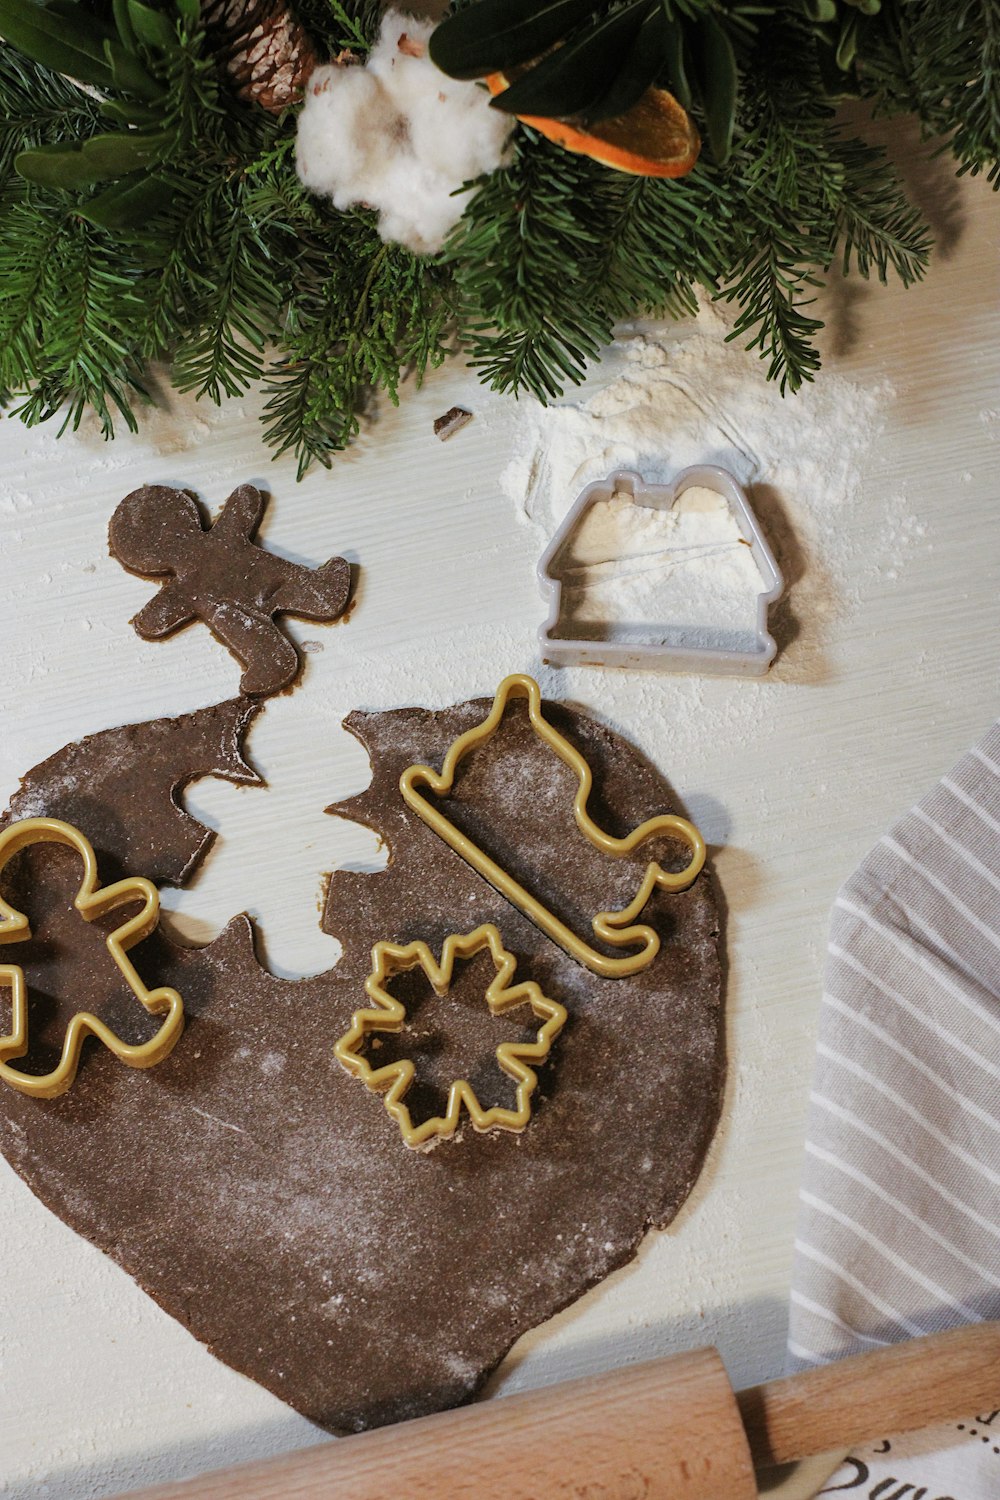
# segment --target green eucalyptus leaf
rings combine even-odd
[[[105,46],[115,36],[110,27],[80,7],[59,7],[25,3],[21,0],[0,0],[0,35],[11,45],[45,67],[82,82],[107,87],[111,85],[112,78],[105,54]]]
[[[121,43],[131,52],[135,53],[138,49],[138,40],[129,13],[129,0],[112,0],[112,13]]]
[[[134,34],[143,45],[162,51],[170,50],[178,42],[175,27],[166,15],[143,4],[138,0],[127,0],[127,10]]]
[[[94,181],[122,176],[160,161],[173,142],[173,133],[164,131],[152,133],[130,131],[91,137],[82,145],[81,154],[94,172]]]
[[[595,0],[481,0],[443,21],[432,34],[429,45],[429,54],[433,62],[449,76],[462,79],[474,79],[530,61],[563,38],[570,29],[594,13]]]
[[[853,64],[857,49],[858,37],[857,15],[849,17],[842,30],[836,52],[836,63],[841,70],[848,71]]]
[[[690,110],[693,102],[685,54],[685,36],[681,23],[672,16],[667,17],[666,10],[670,0],[663,0],[664,25],[663,42],[663,72],[671,91],[685,110]]]
[[[130,100],[107,99],[101,102],[100,109],[102,115],[126,128],[142,129],[160,125],[163,117],[162,112],[145,104]]]
[[[80,205],[78,210],[81,216],[99,227],[118,232],[131,230],[139,232],[162,210],[169,199],[172,184],[168,178],[146,173],[140,173],[129,176]]]
[[[804,8],[808,19],[814,23],[825,24],[835,20],[837,13],[837,0],[803,0]]]
[[[108,41],[104,47],[112,85],[121,92],[151,101],[161,98],[164,92],[162,87],[146,70],[138,58],[128,51],[123,44],[117,41]]]
[[[14,161],[18,175],[43,186],[73,190],[142,170],[161,159],[172,140],[169,132],[147,133],[135,131],[94,136],[79,145],[67,146],[63,143],[35,148],[20,153]]]
[[[698,21],[696,33],[700,91],[710,148],[717,164],[723,165],[731,152],[738,84],[738,72],[732,44],[724,30],[712,15],[707,14]]]
[[[508,113],[559,118],[586,112],[601,100],[627,58],[648,7],[647,0],[636,0],[633,4],[608,16],[573,37],[530,69],[491,101],[493,106]]]
[[[623,115],[636,103],[656,80],[664,66],[668,25],[662,8],[658,4],[642,20],[631,47],[606,94],[585,112],[586,122],[591,123]]]
[[[199,22],[201,13],[200,0],[176,0],[177,11],[182,21],[188,26],[192,26]]]
[[[15,157],[14,166],[17,173],[25,180],[46,188],[73,191],[89,186],[99,179],[94,177],[92,168],[84,159],[80,147],[68,147],[60,143],[35,147],[21,152]]]

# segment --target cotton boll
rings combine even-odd
[[[377,93],[377,86],[358,69],[323,67],[315,70],[309,82],[309,100],[300,117],[297,144],[297,167],[300,178],[306,186],[330,193],[338,208],[346,208],[352,201],[349,194],[340,193],[340,185],[371,173],[372,140],[369,133],[359,128]]]
[[[330,65],[314,70],[298,123],[296,165],[301,182],[313,192],[331,198],[340,211],[359,204],[379,210],[379,235],[422,254],[436,253],[461,213],[470,194],[455,192],[463,183],[503,164],[513,121],[490,108],[487,93],[477,84],[452,81],[437,69],[425,52],[433,26],[390,10],[383,17],[380,36],[364,67]],[[405,33],[409,49],[401,52],[399,42]]]
[[[512,118],[490,108],[488,91],[480,85],[449,80],[436,70],[439,104],[439,110],[413,109],[409,115],[415,157],[452,182],[452,186],[501,165],[514,123]],[[456,149],[459,143],[454,132],[460,132],[460,154]],[[445,126],[445,114],[455,123]]]

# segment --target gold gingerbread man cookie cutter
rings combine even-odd
[[[443,840],[569,956],[604,978],[628,977],[650,966],[660,949],[660,936],[651,926],[635,922],[656,889],[679,893],[691,886],[705,864],[706,843],[694,825],[680,816],[665,813],[648,819],[623,838],[603,831],[589,814],[588,803],[593,787],[593,771],[584,756],[543,715],[540,685],[527,674],[511,674],[501,682],[487,717],[457,738],[448,749],[440,773],[423,764],[410,765],[401,775],[399,787],[406,804]],[[608,956],[578,936],[554,913],[421,794],[424,787],[438,798],[451,793],[459,766],[468,754],[493,739],[511,698],[526,698],[532,728],[578,779],[573,808],[577,828],[594,848],[614,859],[628,857],[653,837],[668,835],[686,843],[693,857],[681,872],[665,871],[657,861],[649,861],[634,899],[623,910],[599,912],[591,921],[595,936],[613,948],[640,942],[639,951],[623,957]]]
[[[519,1133],[528,1124],[537,1078],[534,1066],[547,1060],[552,1044],[567,1021],[567,1011],[561,1004],[546,997],[534,980],[512,985],[517,959],[505,949],[497,926],[487,922],[465,935],[453,934],[445,939],[439,964],[425,941],[418,940],[403,945],[381,940],[372,947],[372,969],[364,984],[373,1007],[353,1013],[350,1028],[336,1043],[333,1051],[339,1062],[371,1091],[383,1093],[385,1109],[398,1125],[405,1145],[414,1149],[426,1148],[455,1134],[464,1107],[478,1133],[497,1128]],[[468,958],[488,948],[497,972],[484,994],[491,1013],[497,1016],[526,1003],[543,1023],[533,1042],[499,1044],[495,1054],[498,1067],[517,1082],[515,1109],[496,1106],[484,1109],[470,1083],[462,1078],[451,1083],[444,1115],[434,1116],[416,1125],[404,1101],[417,1073],[413,1061],[408,1058],[374,1069],[360,1051],[367,1037],[380,1032],[399,1033],[405,1025],[406,1009],[385,987],[394,975],[420,967],[438,996],[449,990],[456,958]]]
[[[129,988],[150,1014],[167,1016],[153,1038],[141,1044],[126,1044],[92,1012],[78,1011],[67,1024],[59,1065],[47,1074],[29,1074],[9,1066],[8,1060],[24,1057],[28,1050],[28,992],[23,968],[15,964],[0,964],[0,986],[11,990],[11,1031],[0,1036],[0,1079],[26,1095],[45,1099],[57,1097],[70,1088],[78,1071],[83,1043],[89,1034],[101,1041],[119,1060],[134,1068],[147,1069],[162,1061],[174,1047],[185,1025],[181,994],[169,987],[147,988],[126,953],[155,929],[159,918],[159,895],[153,883],[144,877],[127,877],[102,888],[95,853],[88,839],[72,825],[56,818],[40,817],[13,822],[0,831],[0,872],[17,853],[35,843],[58,843],[74,849],[82,859],[83,873],[73,905],[87,923],[119,906],[141,902],[141,910],[106,936],[106,948]],[[33,936],[28,918],[0,896],[0,944],[24,942]]]

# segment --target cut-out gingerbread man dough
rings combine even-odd
[[[275,694],[294,680],[301,664],[295,646],[273,619],[284,612],[317,621],[334,621],[344,612],[351,591],[350,564],[338,556],[314,570],[269,552],[254,541],[268,499],[253,485],[243,484],[233,491],[216,520],[206,527],[198,501],[184,491],[152,484],[133,491],[119,503],[109,523],[109,552],[129,571],[144,577],[169,579],[130,622],[145,640],[161,639],[195,620],[201,620],[244,666],[240,690],[251,697]]]

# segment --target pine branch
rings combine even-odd
[[[984,170],[994,187],[1000,186],[1000,0],[884,0],[883,13],[866,28],[864,48],[858,63],[862,90],[886,113],[915,112],[928,134],[945,137],[962,170],[975,174]]]
[[[929,235],[917,211],[909,203],[883,153],[859,141],[842,139],[823,89],[817,54],[808,45],[804,28],[798,31],[787,21],[762,33],[744,116],[745,130],[725,180],[736,222],[742,219],[741,246],[734,256],[724,297],[741,308],[731,337],[749,337],[746,346],[768,360],[768,376],[793,392],[813,376],[821,363],[813,342],[823,323],[807,312],[842,239],[845,271],[853,261],[866,277],[874,267],[884,280],[890,267],[907,283],[921,276],[929,253]]]
[[[278,455],[291,450],[297,458],[300,477],[313,459],[328,467],[331,454],[344,448],[359,430],[359,411],[363,397],[363,361],[359,358],[369,314],[369,295],[388,250],[377,241],[365,247],[367,255],[360,249],[354,265],[364,267],[364,279],[348,312],[340,278],[314,285],[311,299],[302,287],[290,312],[283,342],[286,353],[270,367],[269,398],[265,411],[265,433]]]
[[[527,389],[543,400],[559,397],[567,382],[580,383],[589,360],[596,358],[611,336],[611,317],[601,297],[580,298],[579,287],[594,285],[590,270],[600,252],[600,226],[587,211],[587,198],[595,168],[584,158],[573,157],[526,130],[518,141],[513,164],[492,174],[479,188],[445,249],[454,271],[461,336],[470,363],[494,390],[518,392]]]
[[[1000,124],[1000,0],[884,0],[876,14],[845,6],[828,25],[805,0],[718,5],[706,0],[665,0],[664,12],[681,26],[688,63],[727,56],[712,27],[726,28],[740,88],[733,116],[733,70],[694,80],[692,109],[724,148],[677,182],[620,175],[517,127],[512,162],[479,183],[443,257],[422,260],[381,242],[371,214],[342,213],[305,193],[294,173],[294,119],[239,104],[213,56],[191,6],[157,1],[142,22],[152,40],[136,43],[127,8],[96,0],[61,0],[46,18],[47,61],[78,57],[98,75],[103,101],[0,43],[0,394],[33,423],[64,409],[70,426],[92,405],[108,435],[120,414],[129,422],[146,360],[173,360],[175,383],[216,401],[266,381],[268,441],[298,457],[300,473],[348,443],[372,389],[396,399],[404,372],[420,374],[450,351],[453,326],[485,383],[550,401],[579,380],[610,338],[615,320],[647,310],[689,313],[698,285],[737,304],[734,335],[758,351],[784,389],[795,390],[818,369],[813,293],[837,259],[866,275],[918,279],[928,259],[928,234],[880,151],[841,135],[834,116],[834,94],[859,85],[882,110],[912,109],[928,130],[946,134],[963,170],[996,172]],[[319,49],[365,51],[379,30],[378,0],[299,0],[297,8]],[[29,185],[13,169],[20,152],[57,147],[24,159],[37,174]],[[595,0],[594,15],[613,12],[619,0]]]
[[[223,180],[209,193],[202,222],[195,224],[185,256],[200,269],[190,282],[191,304],[186,313],[191,332],[177,351],[172,373],[178,389],[208,396],[218,404],[224,396],[241,396],[263,375],[265,346],[278,318],[279,303],[266,246],[251,221],[241,210],[239,191]]]
[[[604,170],[595,182],[591,203],[602,203],[605,222],[601,245],[584,298],[599,292],[614,320],[628,318],[638,311],[680,317],[697,312],[696,283],[715,293],[719,271],[717,247],[729,218],[728,205],[711,174],[698,167],[691,174],[676,181],[635,177]]]
[[[181,240],[165,251],[143,275],[138,286],[138,292],[142,299],[145,315],[139,335],[139,351],[144,361],[161,361],[169,358],[178,339],[179,331],[190,329],[195,317],[195,298],[188,256],[188,247]]]
[[[345,447],[358,430],[360,411],[371,388],[381,388],[396,404],[400,377],[411,369],[419,383],[428,366],[440,364],[446,352],[444,338],[450,315],[439,272],[400,247],[383,245],[370,222],[360,216],[351,216],[343,229],[339,255],[332,257],[322,230],[314,234],[299,265],[296,290],[281,341],[286,353],[272,365],[268,387],[270,399],[265,410],[266,435],[278,454],[290,450],[297,456],[300,476],[314,459],[328,466],[331,454]]]
[[[723,182],[732,203],[736,243],[731,251],[724,300],[738,303],[739,313],[729,338],[746,340],[745,347],[768,361],[768,376],[794,392],[811,379],[821,363],[813,342],[823,323],[804,311],[832,258],[835,234],[830,218],[831,184],[826,147],[833,112],[822,97],[802,86],[791,64],[791,48],[785,49],[771,36],[762,37],[753,88],[744,106],[743,133]]]
[[[41,67],[12,48],[0,42],[0,184],[12,173],[15,155],[26,148],[56,142],[71,133],[78,139],[86,138],[100,128],[99,104],[79,88]]]
[[[379,33],[384,6],[381,0],[296,0],[296,10],[312,34],[320,40],[326,53],[332,56],[345,49],[361,54],[366,53],[374,43]]]
[[[88,407],[98,415],[105,438],[114,436],[114,407],[132,431],[136,426],[133,408],[135,394],[144,395],[130,345],[130,326],[142,311],[134,293],[134,277],[121,270],[114,242],[87,224],[66,204],[61,215],[52,211],[48,244],[39,244],[38,271],[29,278],[22,264],[22,297],[12,301],[19,331],[11,336],[30,346],[29,377],[34,385],[14,412],[31,426],[65,410],[61,431],[78,428]],[[21,378],[0,380],[5,389],[15,389],[27,383]],[[36,225],[45,216],[35,216]]]
[[[65,214],[59,210],[45,209],[28,200],[22,186],[15,201],[8,200],[4,207],[5,232],[0,238],[0,389],[5,394],[4,405],[10,398],[9,393],[22,390],[39,376],[43,321],[39,304],[47,286],[51,264],[56,254],[65,225]]]
[[[267,370],[265,431],[278,452],[293,451],[302,474],[313,460],[329,465],[331,454],[343,448],[358,431],[359,413],[373,388],[381,388],[395,403],[402,373],[413,372],[418,383],[429,366],[439,364],[446,353],[445,334],[451,313],[445,295],[447,277],[435,264],[381,241],[370,213],[340,214],[322,201],[308,195],[289,167],[294,141],[288,136],[271,145],[248,172],[245,210],[270,248],[272,263],[283,262],[290,268],[283,321],[276,336],[282,351]]]
[[[820,357],[813,341],[824,324],[804,311],[812,299],[803,295],[805,289],[823,284],[819,279],[797,268],[795,248],[775,225],[768,236],[763,250],[749,254],[740,267],[736,286],[725,293],[727,300],[738,300],[742,309],[728,338],[734,340],[749,336],[744,348],[759,351],[761,358],[768,361],[768,379],[778,381],[783,395],[786,390],[797,391],[804,381],[812,380],[820,365]]]
[[[831,158],[843,171],[842,183],[833,206],[836,234],[842,246],[844,274],[848,273],[853,260],[859,273],[867,279],[874,268],[881,282],[886,282],[890,268],[906,286],[923,278],[931,248],[931,239],[918,209],[907,200],[894,171],[881,150],[857,140],[834,140],[831,145]]]

